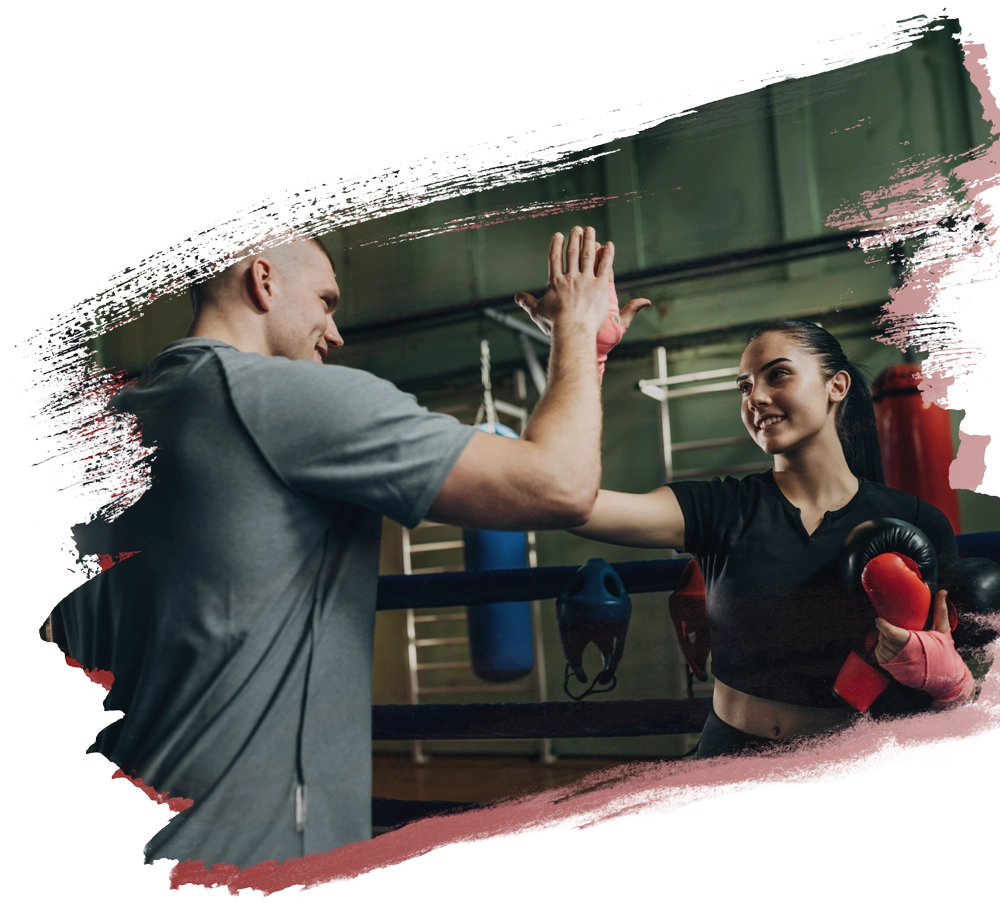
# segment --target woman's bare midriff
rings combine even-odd
[[[787,739],[819,733],[846,726],[854,719],[854,713],[845,709],[799,706],[752,696],[727,686],[716,679],[713,697],[713,707],[718,718],[732,727],[751,735],[773,739]]]

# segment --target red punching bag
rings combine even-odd
[[[918,386],[922,378],[919,363],[905,363],[889,367],[877,377],[872,390],[878,434],[881,447],[886,485],[911,493],[939,508],[947,517],[957,535],[960,531],[960,518],[957,492],[949,484],[949,469],[954,457],[950,412],[924,400]]]

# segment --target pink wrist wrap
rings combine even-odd
[[[962,704],[968,700],[975,686],[974,680],[968,668],[955,649],[951,634],[934,631],[911,631],[909,641],[892,661],[882,665],[900,684],[924,691],[932,696],[934,708],[941,709]]]
[[[599,375],[603,378],[608,353],[620,342],[626,331],[619,320],[620,310],[613,279],[610,283],[609,302],[609,315],[597,336],[598,365]]]

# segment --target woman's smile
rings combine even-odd
[[[755,424],[755,428],[760,432],[767,432],[771,430],[780,423],[786,420],[786,416],[777,414],[769,414],[759,418]]]

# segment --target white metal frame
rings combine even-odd
[[[751,445],[753,441],[749,437],[697,440],[678,443],[672,442],[669,415],[669,402],[673,399],[724,391],[734,391],[733,378],[739,374],[739,368],[722,368],[672,376],[668,375],[666,347],[660,346],[654,350],[654,368],[656,375],[653,379],[639,380],[638,387],[642,393],[658,402],[664,481],[668,483],[675,479],[712,475],[719,472],[719,468],[694,468],[675,470],[673,463],[673,452],[746,445]],[[729,473],[752,472],[761,468],[759,463],[744,465],[737,465],[726,468]]]
[[[673,452],[728,447],[753,444],[749,436],[741,437],[672,442],[669,404],[672,399],[733,390],[735,377],[739,375],[739,368],[721,368],[671,376],[668,372],[666,347],[660,346],[654,350],[653,358],[655,378],[639,380],[638,387],[642,393],[658,402],[664,483],[679,479],[714,475],[720,473],[720,468],[702,468],[674,469]],[[678,667],[674,677],[678,686],[671,690],[686,693],[687,676],[682,657],[678,656]],[[724,468],[729,473],[753,472],[761,469],[761,463],[735,465]]]
[[[447,621],[467,621],[465,610],[453,610],[446,614],[422,614],[412,609],[406,609],[408,696],[410,705],[419,705],[422,695],[446,695],[496,693],[501,694],[520,693],[533,688],[537,701],[544,702],[548,699],[545,675],[545,659],[543,646],[540,601],[531,602],[531,617],[533,634],[534,668],[530,679],[499,685],[482,682],[481,686],[454,687],[425,690],[421,688],[420,673],[433,670],[463,670],[471,672],[471,662],[468,657],[445,662],[420,662],[419,649],[437,646],[468,646],[468,636],[439,638],[420,636],[419,625]],[[402,552],[403,574],[408,575],[441,571],[445,568],[413,568],[413,556],[428,552],[463,549],[465,544],[461,539],[421,543],[412,541],[411,530],[402,527]],[[516,419],[522,433],[527,423],[525,372],[518,369],[515,373],[515,391],[518,405],[494,399],[493,405],[497,412]],[[534,531],[527,531],[528,567],[537,567],[536,537]],[[539,740],[539,755],[544,763],[555,761],[550,738]],[[421,764],[429,761],[421,741],[415,740],[412,745],[413,760]],[[423,522],[415,529],[444,525]],[[457,413],[459,409],[451,409],[450,413]]]

